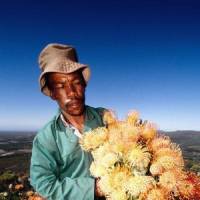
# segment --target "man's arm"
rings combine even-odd
[[[37,138],[33,141],[33,144],[30,173],[31,183],[35,190],[42,196],[50,200],[66,200],[70,199],[77,200],[94,200],[95,190],[95,179],[88,177],[81,177],[73,179],[68,177],[64,178],[63,180],[59,180],[57,173],[58,167],[55,159],[52,153],[39,142]]]

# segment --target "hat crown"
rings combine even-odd
[[[42,51],[39,56],[39,65],[41,70],[44,71],[45,67],[49,66],[50,63],[58,63],[66,61],[71,61],[78,62],[78,59],[76,51],[74,47],[67,45],[60,44],[54,43],[46,46]]]

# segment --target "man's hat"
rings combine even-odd
[[[70,46],[61,44],[54,43],[46,46],[41,52],[39,56],[39,65],[41,70],[41,74],[39,78],[40,86],[41,90],[45,95],[50,96],[50,91],[46,83],[45,74],[46,74],[50,72],[57,72],[64,73],[68,74],[76,71],[80,69],[82,69],[82,73],[86,83],[86,85],[90,77],[90,70],[88,66],[88,65],[78,63],[78,59],[77,54],[75,48],[74,48]]]

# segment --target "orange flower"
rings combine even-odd
[[[24,185],[22,184],[17,184],[16,186],[15,184],[15,189],[18,190],[20,190],[24,188]]]
[[[37,194],[33,196],[31,196],[27,199],[29,200],[46,200],[46,199],[42,197]]]

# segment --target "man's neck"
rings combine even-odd
[[[81,115],[73,116],[75,115],[70,115],[62,111],[62,113],[64,117],[65,121],[72,125],[80,131],[78,132],[81,132],[82,133],[84,128],[85,114],[85,110]]]

